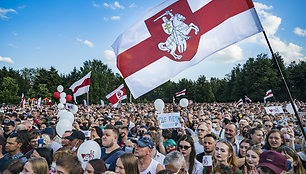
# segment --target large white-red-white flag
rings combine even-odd
[[[268,98],[273,97],[273,94],[271,89],[267,91],[264,97],[264,101],[265,100]]]
[[[106,96],[106,97],[114,107],[118,107],[116,106],[120,103],[119,102],[127,98],[126,90],[123,84],[121,85],[116,89]]]
[[[117,66],[135,99],[167,81],[184,70],[197,64],[207,57],[237,42],[253,35],[263,30],[255,9],[252,0],[168,0],[151,10],[138,22],[118,37],[112,46],[117,57]]]
[[[185,89],[181,91],[176,93],[176,95],[175,93],[176,97],[183,95],[187,94],[186,93],[186,89]]]
[[[88,74],[81,79],[74,83],[72,85],[69,89],[71,89],[72,90],[75,102],[77,103],[76,101],[76,97],[89,92],[90,83],[90,79],[91,73],[90,71]]]
[[[20,105],[22,106],[20,107],[25,107],[25,98],[24,93],[22,93]]]

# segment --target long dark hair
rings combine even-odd
[[[196,154],[195,149],[194,142],[191,136],[186,134],[187,135],[183,135],[178,141],[177,146],[178,146],[177,148],[179,149],[179,145],[181,141],[185,141],[189,143],[191,147],[191,149],[189,161],[189,168],[188,173],[192,174],[190,173],[192,173],[195,162]]]
[[[89,163],[94,169],[94,174],[101,174],[105,172],[106,170],[107,172],[107,168],[105,162],[101,159],[92,159],[94,160],[90,160]]]
[[[293,167],[294,173],[298,174],[302,174],[306,172],[304,168],[303,169],[303,165],[298,154],[295,150],[290,147],[286,146],[282,146],[280,147],[276,150],[277,152],[282,153],[282,152],[292,157],[294,162],[298,165],[293,165]]]
[[[270,131],[269,132],[266,137],[265,144],[263,147],[263,149],[272,150],[271,147],[271,145],[270,145],[268,140],[270,135],[273,133],[277,133],[275,132],[279,133],[282,140],[281,146],[285,145],[285,141],[283,133],[279,130],[277,129],[273,129]]]
[[[247,139],[243,139],[239,144],[239,146],[240,148],[242,143],[248,143],[251,147],[253,145],[251,140]],[[239,147],[238,156],[239,158],[243,158],[243,157],[240,153],[240,149]]]
[[[50,167],[53,161],[53,150],[52,148],[44,147],[39,147],[41,148],[37,148],[35,149],[40,156],[46,159],[47,162],[49,167]]]

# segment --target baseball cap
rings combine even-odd
[[[55,133],[53,129],[54,128],[48,127],[46,127],[42,132],[41,130],[41,134],[47,134],[53,136],[55,135]]]
[[[74,131],[70,136],[64,137],[67,139],[71,141],[75,139],[83,140],[84,142],[85,138],[85,134],[83,132],[79,131]]]
[[[143,137],[138,140],[132,140],[133,143],[137,143],[140,147],[150,147],[148,148],[153,149],[154,143],[153,145],[153,141],[149,138],[147,137]]]
[[[279,174],[283,171],[285,170],[286,171],[288,170],[287,161],[286,157],[281,154],[281,153],[269,150],[264,152],[260,155],[259,167],[267,167],[271,169],[276,173]]]

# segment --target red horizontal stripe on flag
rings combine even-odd
[[[196,19],[199,25],[201,35],[205,34],[205,33],[219,25],[226,20],[238,14],[254,7],[254,6],[251,0],[214,0],[209,3],[194,13]]]
[[[226,20],[238,14],[254,7],[254,6],[251,0],[214,0],[209,3],[198,10],[198,11],[194,12],[195,17],[198,23],[200,30],[200,34],[202,35],[219,25]],[[163,56],[157,46],[151,38],[145,40],[125,51],[118,55],[117,60],[117,66],[121,73],[124,79],[125,78],[145,67],[157,60],[163,57]]]
[[[88,79],[85,79],[81,85],[75,87],[73,93],[73,94],[77,92],[78,89],[86,86],[90,85],[90,78],[86,78]]]
[[[117,66],[119,70],[120,70],[123,77],[124,78],[125,78],[143,68],[154,62],[164,56],[160,53],[160,51],[157,47],[157,46],[150,37],[150,38],[147,39],[134,46],[126,51],[118,55],[117,60]]]
[[[270,95],[272,95],[272,92],[269,92],[269,93],[264,96],[266,97]]]

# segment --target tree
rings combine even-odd
[[[18,84],[16,80],[10,77],[4,77],[1,84],[2,88],[2,90],[0,92],[0,102],[2,103],[13,104],[17,104],[18,102],[18,98],[17,93],[19,89],[19,88]]]

